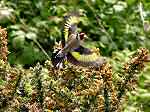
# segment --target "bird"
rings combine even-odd
[[[72,63],[73,65],[87,67],[91,66],[96,67],[98,67],[105,63],[106,63],[106,58],[102,57],[100,57],[100,55],[92,50],[93,49],[87,48],[84,45],[83,47],[84,40],[88,38],[88,36],[83,32],[77,32],[77,25],[80,21],[79,19],[79,15],[75,14],[71,14],[67,16],[65,16],[65,21],[63,33],[62,44],[62,48],[58,50],[56,50],[55,54],[53,56],[52,61],[53,65],[57,68],[63,68],[64,66],[64,62],[66,61]]]
[[[76,13],[71,13],[71,14],[64,17],[65,21],[63,31],[62,35],[63,33],[61,44],[62,42],[62,49],[55,50],[55,52],[53,52],[52,57],[52,62],[54,66],[59,67],[63,65],[64,64],[62,64],[65,59],[66,61],[66,56],[68,53],[69,52],[70,52],[79,47],[83,42],[85,38],[88,38],[86,34],[82,32],[78,33],[77,30],[77,24],[79,23],[79,19],[78,16],[80,16]]]
[[[82,33],[78,33],[70,34],[70,36],[67,41],[65,45],[61,50],[57,51],[57,53],[55,57],[55,60],[59,60],[57,61],[57,65],[56,66],[60,68],[62,68],[63,64],[62,63],[64,60],[65,59],[67,58],[67,54],[70,52],[72,52],[76,49],[80,47],[83,42],[85,38],[86,38],[88,37],[84,34],[86,33],[80,32]]]
[[[80,46],[80,47],[76,49],[72,52],[70,52],[67,54],[67,58],[68,62],[72,63],[73,64],[78,66],[89,67],[93,67],[98,68],[107,62],[106,59],[106,57],[103,57],[98,54],[100,53],[97,53],[97,51],[93,51],[92,49],[83,47],[84,46]],[[99,52],[99,49],[98,51]]]
[[[65,48],[63,48],[57,53],[56,58],[59,57],[63,57],[69,52],[75,51],[73,50],[76,49],[82,44],[84,39],[88,37],[84,34],[86,33],[80,32],[82,33],[74,33],[70,34],[70,36],[67,41],[64,47]]]

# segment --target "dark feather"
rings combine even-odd
[[[84,55],[88,54],[91,54],[93,52],[88,48],[86,48],[80,45],[79,48],[74,49],[74,51],[79,52],[81,54],[86,54]]]
[[[52,53],[52,55],[51,60],[54,67],[57,68],[57,65],[61,63],[63,64],[65,57],[56,57],[56,56],[60,50],[57,51]],[[58,66],[58,68],[59,68],[59,67]]]

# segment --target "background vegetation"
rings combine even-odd
[[[40,46],[48,53],[49,57],[51,57],[52,49],[55,42],[60,40],[62,34],[63,16],[67,13],[73,11],[78,11],[83,13],[79,27],[79,31],[85,32],[89,38],[85,44],[90,47],[98,47],[102,55],[108,57],[112,66],[114,71],[119,72],[122,64],[127,61],[132,54],[140,47],[145,47],[150,49],[150,9],[150,2],[147,0],[140,1],[136,0],[126,0],[124,1],[118,0],[68,0],[0,0],[0,25],[5,28],[7,28],[8,34],[8,51],[9,49],[8,61],[12,66],[21,65],[26,68],[34,65],[38,62],[43,63],[47,58],[44,53],[41,49]],[[150,75],[149,77],[150,69],[149,64],[140,75],[137,88],[132,92],[128,94],[129,102],[126,104],[124,104],[125,109],[124,110],[125,112],[129,112],[141,111],[148,112],[150,105]],[[114,72],[113,74],[114,81],[117,76]]]

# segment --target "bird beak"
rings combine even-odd
[[[85,33],[84,38],[87,39],[88,39],[88,37]]]

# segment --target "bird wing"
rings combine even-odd
[[[65,41],[64,45],[68,40],[68,39],[70,36],[70,34],[74,34],[78,31],[76,31],[77,29],[77,25],[79,22],[79,16],[78,15],[73,13],[74,14],[71,14],[67,16],[65,16],[65,21],[63,34],[64,36],[63,35],[64,38],[64,43]]]
[[[76,65],[87,67],[90,66],[99,67],[103,64],[106,63],[106,58],[102,57],[100,57],[100,55],[95,52],[91,52],[93,51],[87,48],[85,48],[81,46],[80,45],[79,49],[72,52],[68,53],[67,58],[68,61],[73,64]],[[78,50],[81,48],[82,48],[82,50]]]
[[[77,28],[77,24],[79,23],[79,14],[77,13],[70,13],[70,14],[64,17],[65,21],[62,35],[62,41],[61,39],[63,50],[57,50],[57,52],[53,52],[52,61],[53,65],[56,67],[58,64],[63,63],[65,56],[63,53],[60,53],[60,56],[57,54],[62,51],[67,52],[71,49],[68,48],[70,48],[70,44],[75,43],[71,41],[75,41],[74,40],[73,38],[72,40],[70,39],[74,37],[70,34],[76,34],[77,30],[76,32]]]
[[[82,54],[91,54],[93,52],[88,48],[86,48],[81,45],[77,48],[75,49],[74,50],[74,51],[79,53]]]
[[[56,56],[60,50],[61,49],[57,49],[57,51],[53,52],[51,58],[52,63],[54,67],[59,68],[60,68],[59,64],[60,66],[62,62],[63,65],[63,61],[65,60],[65,57],[58,57],[58,55],[56,59]]]

